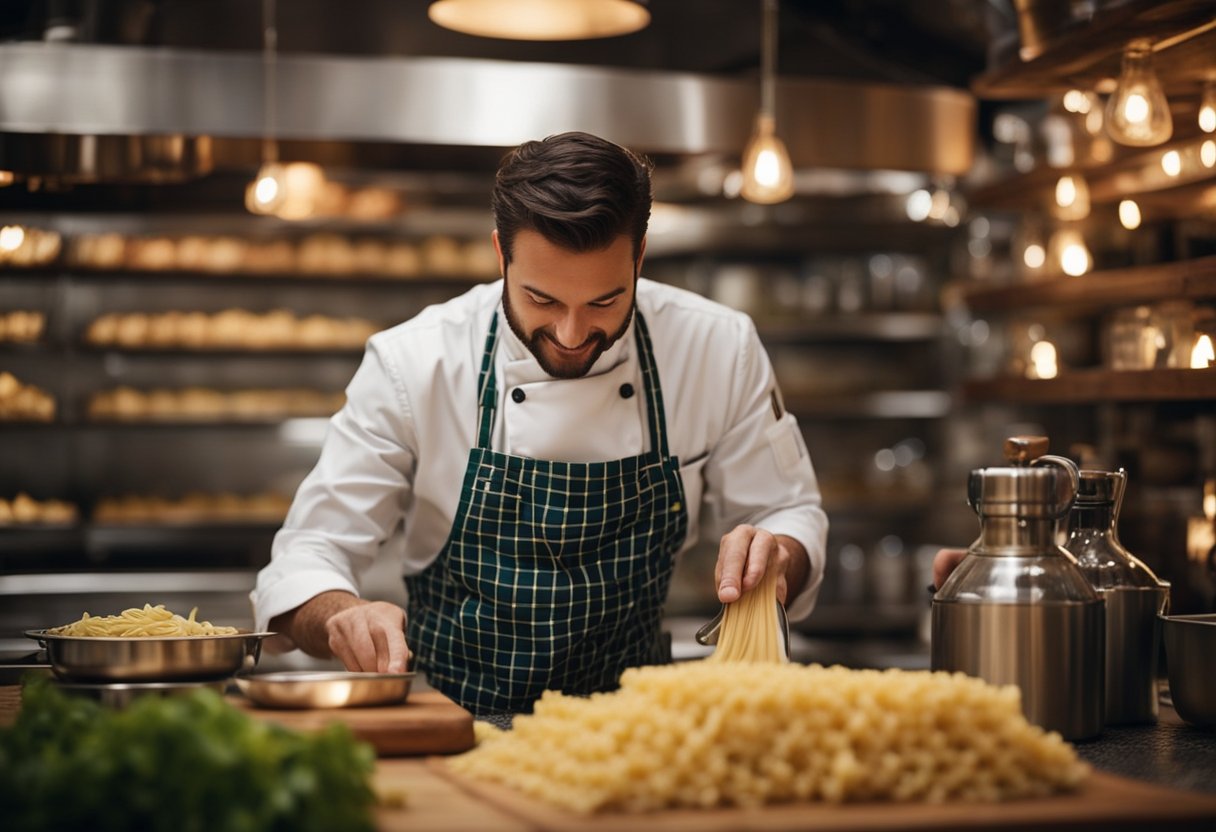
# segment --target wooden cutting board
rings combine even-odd
[[[605,814],[586,817],[562,810],[499,785],[475,781],[452,772],[443,759],[432,758],[427,765],[472,796],[524,822],[528,827],[546,832],[690,832],[802,832],[838,832],[860,830],[981,829],[987,830],[1054,829],[1145,829],[1167,824],[1170,830],[1216,830],[1216,796],[1176,790],[1095,771],[1080,791],[1072,794],[994,804],[958,804],[942,805],[879,803],[835,805],[804,803],[767,807],[762,809],[671,810],[643,815]]]
[[[316,731],[335,721],[346,724],[357,737],[373,745],[379,756],[415,756],[458,753],[469,749],[474,745],[473,719],[470,713],[438,691],[411,692],[405,704],[388,706],[324,709],[274,709],[258,707],[243,697],[229,697],[232,703],[256,718],[301,731]]]

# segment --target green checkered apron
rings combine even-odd
[[[622,670],[648,662],[653,654],[676,553],[685,538],[688,522],[677,458],[669,454],[662,395],[647,328],[639,313],[635,325],[646,396],[652,450],[639,456],[594,463],[571,463],[512,456],[491,450],[490,437],[498,400],[493,365],[498,320],[495,316],[486,339],[479,380],[480,416],[478,443],[470,452],[459,504],[449,537],[437,560],[420,574],[406,579],[409,591],[408,639],[432,686],[475,713],[531,711],[532,703],[548,688],[581,695],[615,688]]]

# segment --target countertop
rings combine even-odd
[[[1157,725],[1106,728],[1098,739],[1075,744],[1078,753],[1098,770],[1148,783],[1206,794],[1216,794],[1216,733],[1186,726],[1167,703],[1163,703]],[[480,829],[532,829],[549,827],[529,823],[529,819],[459,790],[444,778],[435,776],[432,767],[419,758],[382,759],[377,767],[376,783],[390,794],[399,789],[405,795],[407,806],[403,809],[382,808],[378,813],[378,827],[383,830],[432,828],[437,830],[480,828]],[[19,686],[0,686],[0,726],[10,723],[19,708]],[[1154,811],[1173,810],[1185,815],[1182,805],[1172,805],[1167,793],[1146,791],[1138,797],[1129,793],[1125,800],[1139,805],[1164,807]],[[1188,818],[1168,821],[1173,827],[1210,828],[1205,821],[1197,825],[1193,810]],[[861,809],[842,817],[861,820]],[[1202,818],[1216,817],[1216,804]],[[1179,795],[1173,804],[1183,804],[1189,799]],[[1023,828],[1040,825],[1029,818]],[[1128,822],[1133,828],[1139,824],[1129,817]],[[803,828],[801,821],[790,828]],[[510,720],[496,720],[501,725]]]
[[[1115,774],[1171,787],[1216,794],[1216,731],[1199,729],[1183,722],[1167,702],[1162,702],[1158,723],[1138,726],[1106,727],[1100,736],[1092,740],[1074,744],[1080,756],[1096,768]]]

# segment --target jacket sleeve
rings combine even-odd
[[[740,524],[750,524],[798,540],[806,550],[810,563],[807,583],[797,596],[787,599],[787,612],[791,621],[803,620],[813,609],[823,577],[828,520],[821,506],[821,493],[797,420],[784,407],[770,361],[750,319],[742,316],[738,320],[738,350],[730,381],[729,414],[725,431],[710,452],[705,469],[706,499],[720,524],[728,530]]]
[[[259,572],[251,597],[257,629],[264,630],[271,618],[295,608],[321,592],[343,590],[358,594],[360,573],[370,567],[381,546],[400,522],[411,491],[418,449],[411,412],[398,372],[371,340],[362,362],[347,388],[345,405],[330,421],[317,464],[299,487],[283,526],[273,540],[270,563]]]

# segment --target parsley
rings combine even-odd
[[[345,725],[333,724],[317,734],[303,734],[252,719],[208,689],[172,697],[142,697],[120,712],[57,690],[45,679],[26,684],[22,709],[12,727],[0,729],[0,826],[12,832],[69,829],[199,832],[261,832],[265,830],[372,830],[375,795],[369,782],[376,758],[370,745],[356,740]]]

